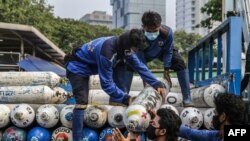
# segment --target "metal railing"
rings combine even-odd
[[[190,82],[195,84],[197,86],[201,86],[208,85],[214,83],[225,83],[228,92],[233,93],[240,96],[241,72],[241,62],[242,40],[242,19],[239,17],[230,17],[219,26],[213,31],[200,40],[198,44],[194,47],[189,50],[188,57],[188,66],[189,70]],[[213,69],[216,68],[216,76],[213,76]],[[208,75],[206,75],[205,70],[208,69]],[[218,57],[215,62],[215,58]]]

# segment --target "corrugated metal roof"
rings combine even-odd
[[[24,44],[24,53],[26,54],[30,54],[32,55],[35,48],[35,53],[37,57],[50,61],[52,61],[62,66],[63,66],[63,59],[65,55],[65,53],[47,38],[39,31],[35,28],[33,26],[23,25],[18,24],[4,23],[0,22],[0,51],[7,51],[20,52],[21,50],[21,40],[23,40]]]

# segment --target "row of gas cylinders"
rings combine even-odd
[[[28,128],[36,124],[42,127],[47,128],[53,128],[60,125],[68,128],[72,128],[72,117],[74,105],[52,105],[50,104],[42,105],[35,111],[33,107],[27,104],[20,104],[13,106],[12,111],[8,106],[1,104],[0,107],[0,129],[5,128],[10,125],[14,125],[21,128]],[[143,133],[145,130],[143,126],[147,127],[149,122],[151,118],[147,111],[145,111],[146,108],[140,105],[133,105],[128,107],[116,106],[102,105],[97,106],[89,105],[85,111],[84,116],[84,124],[91,128],[95,129],[99,129],[103,128],[107,124],[112,127],[121,128],[127,127],[133,130],[140,128]],[[201,108],[191,108],[193,107],[185,108],[177,108],[168,104],[164,104],[159,107],[162,108],[168,108],[172,110],[181,117],[183,123],[190,127],[198,129],[204,124],[205,127],[209,129],[211,128],[211,124],[212,118],[214,114],[214,108],[207,108],[209,109]],[[134,120],[137,122],[130,122]],[[134,124],[140,124],[138,125],[132,125]]]
[[[63,87],[61,77],[56,74],[52,72],[0,72],[0,103],[11,104],[17,103],[42,104],[57,104],[68,103],[67,101],[70,94],[64,89],[59,87],[59,86]],[[225,88],[221,85],[217,84],[212,84],[208,86],[196,88],[190,84],[191,90],[191,96],[196,107],[214,107],[213,101],[215,96],[220,93],[224,93],[226,92]],[[109,97],[101,88],[99,77],[98,75],[90,76],[90,82],[89,84],[90,88],[88,100],[89,104],[96,105],[109,105]],[[169,97],[174,97],[172,98],[168,98],[170,104],[177,106],[181,106],[182,100],[181,90],[179,84],[178,80],[176,78],[172,78],[172,86],[169,91],[170,91]],[[131,96],[135,96],[139,94],[144,88],[142,79],[138,76],[134,76],[132,82],[130,94]],[[159,80],[163,81],[160,77]]]
[[[38,126],[33,127],[27,130],[28,129],[19,128],[15,126],[11,126],[7,128],[2,132],[0,129],[0,141],[73,141],[72,134],[72,130],[69,128],[60,126],[52,130]],[[111,139],[112,137],[112,133],[113,129],[112,127],[108,127],[101,129],[103,130],[98,131],[90,128],[84,127],[82,131],[83,139],[81,140],[86,141],[107,141]],[[139,141],[145,141],[145,136],[143,133],[138,137]],[[123,130],[124,136],[127,136],[128,132],[129,131]]]
[[[50,128],[46,128],[36,124],[29,127],[24,128],[20,128],[15,126],[17,124],[12,123],[12,125],[5,128],[0,128],[0,134],[3,133],[2,140],[8,140],[15,139],[20,141],[31,140],[45,141],[54,140],[67,140],[72,141],[72,131],[70,127],[66,127],[63,125],[69,126],[71,121],[67,121],[67,119],[64,119],[64,124],[57,124],[57,126]],[[103,123],[103,119],[97,119],[95,124],[94,124],[93,117],[89,120],[93,123],[90,125],[85,122],[86,128],[83,129],[83,134],[85,139],[91,141],[98,141],[96,140],[105,141],[111,135],[112,129],[111,124],[114,127],[118,127],[124,130],[125,128],[120,127],[124,127],[124,123],[118,123],[122,120],[120,116],[119,118],[120,111],[117,116],[112,119],[114,122],[108,125]],[[200,110],[196,108],[184,108],[181,113],[180,116],[182,120],[183,124],[188,125],[191,127],[196,128],[200,127],[204,121],[204,125],[209,128],[211,127],[211,123],[214,112],[214,107],[201,112],[205,109]],[[170,105],[162,105],[161,108],[169,108],[173,110],[178,113],[177,109]],[[113,106],[110,110],[117,110]],[[93,113],[98,115],[101,111]],[[93,124],[95,128],[90,128]],[[142,133],[141,138],[145,138]],[[66,117],[62,118],[66,118],[68,113],[65,113]],[[93,109],[96,111],[100,110],[99,109]],[[85,114],[90,114],[85,111]],[[107,114],[105,112],[100,114]],[[72,115],[72,111],[69,113]],[[95,127],[99,126],[98,128]],[[110,116],[107,117],[110,118]],[[0,137],[1,140],[1,134]],[[119,106],[114,106],[117,107]],[[72,116],[71,119],[72,121]],[[203,118],[204,115],[204,119]]]

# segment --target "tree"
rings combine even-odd
[[[35,27],[60,48],[67,53],[70,52],[73,47],[78,46],[91,40],[98,37],[104,36],[115,35],[119,35],[124,31],[121,29],[117,29],[111,30],[104,26],[96,26],[85,23],[72,19],[66,19],[58,17],[54,17],[53,12],[53,6],[47,5],[45,0],[24,0],[20,1],[14,0],[2,0],[0,3],[0,22],[14,23],[21,24],[30,25]]]
[[[178,49],[181,55],[184,59],[185,60],[187,60],[188,49],[192,47],[197,44],[197,43],[201,37],[199,34],[191,33],[187,33],[184,31],[175,31],[174,36],[174,47]]]
[[[179,52],[184,59],[185,60],[187,60],[188,49],[191,47],[192,47],[197,44],[197,43],[201,37],[199,34],[191,33],[187,33],[184,31],[175,31],[174,36],[174,48],[178,49],[179,51]],[[163,69],[163,64],[160,60],[156,59],[155,59],[147,64],[150,69]]]
[[[222,21],[222,0],[209,0],[200,10],[202,11],[200,12],[209,16],[207,19],[201,21],[196,27],[204,27],[210,29],[212,28],[214,20],[215,21]]]

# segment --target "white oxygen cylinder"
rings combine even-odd
[[[143,81],[140,76],[133,76],[133,77],[130,90],[133,91],[140,91],[144,89],[143,82]],[[91,77],[90,75],[90,80],[89,85],[90,89],[102,89],[101,86],[100,82],[99,75],[92,75]]]
[[[72,128],[73,113],[74,107],[76,106],[72,105],[68,105],[66,106],[61,110],[60,114],[60,118],[62,125],[68,128]]]
[[[141,92],[127,109],[124,114],[123,117],[124,123],[127,129],[134,132],[145,132],[147,127],[149,126],[149,121],[150,123],[151,118],[148,112],[150,110],[154,110],[156,111],[161,106],[162,102],[162,97],[151,87],[147,87]]]
[[[99,129],[103,127],[107,121],[107,115],[108,117],[106,107],[100,106],[98,106],[94,105],[96,106],[91,106],[87,107],[85,111],[84,112],[84,122],[88,127],[96,129]]]
[[[181,93],[171,92],[169,92],[165,99],[165,104],[169,104],[177,107],[181,107],[183,102],[183,97]]]
[[[179,116],[179,111],[172,105],[168,104],[164,104],[159,108],[165,108],[169,109],[173,111]]]
[[[50,104],[57,103],[62,103],[65,101],[66,101],[67,96],[67,92],[62,89],[58,90],[57,89],[59,88],[53,88],[56,90],[53,90],[47,86],[8,86],[6,87],[0,87],[0,102],[3,103],[22,103],[37,104],[41,104],[52,103]]]
[[[111,127],[118,128],[124,128],[125,126],[123,120],[123,115],[126,109],[126,107],[119,106],[115,106],[111,108],[108,112],[108,122]]]
[[[0,104],[0,110],[1,108],[0,113],[0,128],[6,127],[9,123],[10,121],[10,111],[9,107],[5,106],[7,105]]]
[[[206,103],[204,99],[204,92],[207,87],[208,86],[205,86],[201,87],[195,88],[190,91],[191,92],[192,102],[194,103],[195,107],[200,107],[205,108],[209,107]]]
[[[42,105],[37,109],[36,114],[36,120],[39,125],[46,128],[51,128],[53,127],[58,123],[59,119],[59,112],[56,107],[50,104],[45,104],[47,105]]]
[[[35,118],[35,112],[34,110],[30,105],[26,104],[20,104],[18,105],[17,105],[12,109],[11,114],[10,113],[12,123],[16,126],[22,128],[30,126],[33,122]]]
[[[181,113],[180,115],[181,121],[182,119],[182,124],[189,126],[190,128],[194,128],[197,129],[201,127],[203,123],[203,116],[201,112],[201,111],[196,108],[190,107],[186,108],[184,108]]]
[[[213,127],[213,123],[212,122],[213,118],[216,113],[215,108],[211,108],[207,109],[204,113],[204,126],[208,129],[212,129]]]
[[[59,76],[53,72],[1,72],[0,75],[0,86],[4,87],[7,86],[33,86],[42,85],[46,85],[50,87],[54,87],[58,84],[60,83],[60,76]]]
[[[226,93],[226,89],[221,85],[217,84],[211,84],[210,86],[205,89],[204,94],[204,100],[207,104],[208,105],[211,107],[215,107],[214,101],[215,97],[218,97],[216,96],[220,94],[224,94]]]

